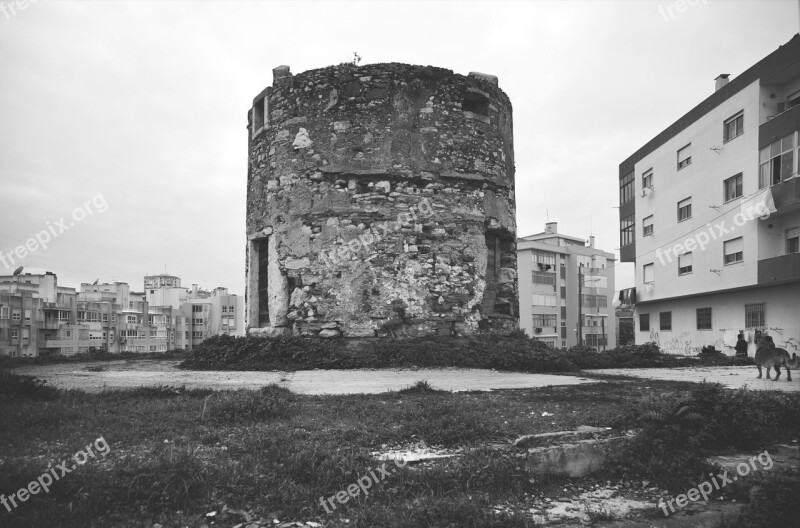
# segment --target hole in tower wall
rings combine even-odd
[[[499,314],[513,316],[515,315],[515,306],[513,282],[509,284],[508,275],[500,270],[504,267],[508,267],[509,258],[516,250],[513,236],[506,231],[494,231],[485,233],[485,240],[487,251],[487,262],[485,278],[486,285],[482,305],[482,311],[484,315],[495,315]]]
[[[485,96],[479,93],[469,91],[465,93],[462,103],[462,110],[472,112],[472,113],[484,116],[488,116],[489,104],[489,99]]]
[[[270,319],[269,316],[269,292],[268,269],[268,238],[264,238],[256,241],[254,245],[258,255],[258,326],[262,328],[269,326]]]
[[[254,102],[253,111],[253,117],[252,134],[255,135],[260,129],[269,124],[268,109],[268,102],[266,97]]]

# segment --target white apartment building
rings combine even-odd
[[[739,331],[744,333],[753,355],[755,338],[762,332],[772,336],[777,346],[793,351],[800,351],[800,179],[798,173],[800,115],[800,34],[734,79],[724,74],[717,77],[714,92],[619,165],[621,261],[636,263],[635,343],[656,342],[666,353],[694,354],[707,344],[732,355]]]
[[[594,237],[590,237],[588,245],[585,240],[557,233],[557,222],[546,223],[545,232],[517,239],[517,258],[520,299],[520,328],[533,338],[555,348],[566,348],[581,344],[600,350],[614,347],[616,343],[616,324],[612,305],[614,292],[614,255],[594,248]]]

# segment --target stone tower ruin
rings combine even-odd
[[[256,96],[248,114],[249,154],[247,190],[247,326],[250,334],[267,335],[287,334],[326,337],[363,337],[471,334],[487,330],[509,330],[518,328],[518,286],[516,272],[515,178],[511,103],[494,76],[476,73],[463,76],[441,68],[391,63],[360,66],[345,64],[293,74],[287,65],[273,69],[273,84]]]

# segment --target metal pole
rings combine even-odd
[[[578,271],[578,320],[577,324],[578,334],[578,346],[583,346],[582,331],[582,282],[583,282],[581,270],[581,265],[579,262]]]

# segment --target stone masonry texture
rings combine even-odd
[[[476,73],[463,76],[441,68],[389,63],[360,66],[345,64],[293,74],[286,65],[273,69],[273,84],[256,97],[248,116],[247,248],[248,254],[247,324],[250,334],[334,337],[404,337],[430,334],[459,335],[518,329],[518,297],[514,182],[515,178],[511,103],[494,76]]]

